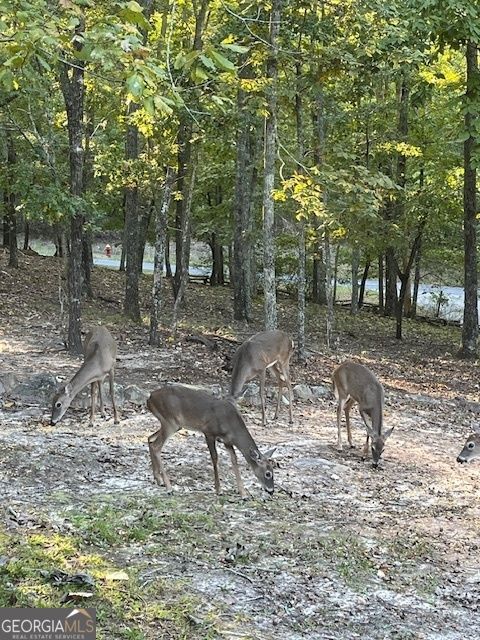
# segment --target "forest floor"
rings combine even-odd
[[[146,438],[159,426],[147,410],[125,402],[119,427],[99,417],[90,429],[86,409],[70,409],[60,423],[51,427],[49,401],[22,402],[0,392],[0,606],[85,606],[97,609],[97,638],[112,640],[173,639],[402,639],[468,640],[480,637],[480,463],[460,466],[455,460],[480,412],[478,364],[457,360],[460,330],[406,320],[404,341],[394,339],[394,321],[365,311],[355,317],[338,308],[335,350],[327,351],[324,342],[324,310],[310,305],[307,326],[308,363],[291,362],[293,384],[329,385],[332,369],[348,356],[371,367],[386,387],[385,426],[396,428],[387,443],[379,471],[360,458],[365,432],[357,411],[353,411],[355,449],[337,452],[334,397],[294,403],[294,426],[288,424],[286,406],[277,422],[272,419],[274,404],[270,399],[268,425],[262,430],[258,408],[240,407],[260,450],[276,445],[275,494],[267,500],[242,459],[242,475],[251,497],[243,501],[236,491],[228,456],[220,450],[223,495],[215,497],[209,453],[202,437],[183,430],[166,443],[164,459],[175,489],[170,496],[153,482]],[[231,321],[231,290],[195,284],[188,287],[188,300],[177,338],[171,337],[166,320],[161,348],[147,346],[149,277],[142,277],[143,325],[132,325],[122,318],[123,276],[111,270],[93,270],[94,300],[84,303],[84,327],[104,323],[118,339],[117,383],[152,390],[170,381],[228,388],[229,375],[224,365],[237,343],[261,328],[262,300],[255,301],[255,322],[249,328]],[[27,380],[37,373],[53,374],[59,382],[70,377],[81,362],[62,350],[62,321],[59,299],[62,265],[57,259],[20,254],[20,269],[8,270],[5,255],[0,254],[0,379]],[[279,299],[279,327],[294,333],[295,303],[284,296]],[[216,350],[186,339],[193,334],[208,336],[220,345]],[[171,307],[170,292],[165,288],[165,306]]]

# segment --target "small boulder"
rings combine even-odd
[[[149,392],[142,389],[135,385],[130,385],[124,388],[124,400],[137,405],[145,405],[147,400],[149,396]]]
[[[44,373],[36,374],[16,385],[12,390],[10,394],[13,398],[21,401],[22,402],[29,402],[41,404],[49,403],[57,387],[57,383],[53,375]]]
[[[304,384],[298,384],[293,387],[293,392],[295,399],[302,401],[312,400],[314,396],[311,389],[308,385]]]
[[[260,396],[259,386],[254,383],[248,383],[245,387],[242,395],[238,399],[238,403],[242,405],[249,406],[260,406],[261,403]]]
[[[325,398],[329,398],[331,397],[333,393],[332,388],[331,386],[323,385],[319,385],[317,386],[313,386],[311,387],[311,391],[314,397],[318,399]]]

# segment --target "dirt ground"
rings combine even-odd
[[[393,321],[365,312],[355,319],[339,308],[335,349],[328,352],[324,344],[322,310],[311,306],[308,321],[309,358],[305,366],[292,362],[293,383],[328,384],[334,366],[349,356],[370,367],[386,387],[385,426],[396,428],[386,445],[380,470],[360,458],[365,432],[357,411],[353,411],[355,449],[337,452],[334,396],[294,404],[294,425],[290,427],[285,406],[278,421],[273,421],[274,402],[268,402],[269,425],[262,430],[258,408],[240,408],[261,451],[276,445],[275,494],[267,500],[243,459],[241,469],[250,498],[242,501],[237,494],[228,455],[220,450],[223,495],[216,498],[208,452],[203,438],[186,431],[176,434],[165,447],[164,459],[174,487],[172,496],[153,483],[146,437],[156,429],[155,419],[145,410],[127,403],[121,408],[121,425],[97,417],[94,428],[89,427],[86,409],[69,410],[61,423],[50,427],[48,402],[20,402],[0,394],[0,606],[54,606],[74,602],[97,608],[98,638],[139,640],[143,638],[346,639],[352,638],[457,640],[480,637],[480,463],[460,466],[455,460],[480,412],[477,364],[456,359],[460,333],[454,329],[406,321],[404,342],[395,341]],[[257,326],[247,328],[231,322],[230,290],[192,284],[179,335],[173,339],[168,330],[168,311],[162,347],[147,346],[147,323],[134,327],[121,318],[122,275],[97,268],[94,273],[95,300],[85,304],[85,327],[100,321],[111,329],[120,344],[116,378],[120,385],[134,384],[149,391],[171,381],[229,388],[225,360],[239,341],[260,328],[261,300],[256,307]],[[5,256],[0,255],[0,379],[10,373],[22,381],[42,371],[67,380],[80,364],[61,347],[62,323],[58,293],[62,266],[56,259],[22,255],[19,271],[7,270]],[[53,569],[93,576],[94,586],[50,585]],[[279,299],[279,327],[293,332],[295,315],[292,301]],[[207,335],[220,346],[215,350],[186,338],[192,335]],[[151,279],[142,278],[142,300],[146,310]],[[170,293],[165,289],[165,306],[170,307]]]

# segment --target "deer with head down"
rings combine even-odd
[[[371,449],[373,465],[377,467],[387,439],[391,435],[393,428],[383,432],[383,416],[384,394],[383,387],[372,372],[365,366],[352,361],[346,361],[337,367],[333,373],[334,392],[338,401],[337,414],[337,425],[338,431],[337,450],[342,451],[341,416],[343,410],[345,413],[348,443],[353,448],[349,416],[350,410],[354,404],[358,402],[359,410],[367,430],[367,437],[364,449],[364,456],[367,457],[369,452],[368,448],[370,437],[372,441]]]
[[[202,391],[179,385],[171,385],[152,392],[147,401],[147,407],[160,422],[160,428],[148,438],[148,442],[155,481],[159,484],[164,484],[169,493],[171,489],[171,483],[163,465],[161,454],[164,445],[168,438],[182,428],[200,432],[204,434],[211,457],[214,473],[215,490],[219,495],[220,487],[216,442],[221,441],[229,452],[239,492],[242,497],[246,496],[239,470],[237,458],[234,447],[239,449],[264,489],[271,495],[274,490],[273,468],[270,458],[274,450],[270,450],[262,455],[248,430],[242,417],[231,398],[219,399]]]
[[[287,333],[279,330],[258,332],[239,346],[233,357],[233,367],[230,393],[233,398],[238,398],[241,394],[246,383],[258,376],[260,384],[260,394],[262,413],[262,426],[265,426],[265,387],[266,371],[270,369],[275,375],[278,386],[278,395],[275,420],[278,416],[284,383],[287,387],[289,394],[289,423],[293,424],[292,412],[293,392],[290,378],[289,363],[294,347],[293,341]]]
[[[474,427],[474,433],[469,436],[462,450],[457,458],[457,462],[462,463],[467,463],[473,461],[475,458],[480,457],[480,427]]]
[[[51,424],[55,425],[64,415],[76,395],[85,387],[90,384],[91,392],[90,425],[93,425],[96,406],[96,393],[98,389],[101,415],[105,418],[102,389],[102,384],[105,378],[109,376],[110,390],[115,424],[119,423],[117,410],[114,395],[114,371],[117,352],[117,348],[115,340],[109,331],[103,325],[93,329],[87,334],[84,344],[84,362],[77,372],[69,382],[57,392],[53,399],[52,405]]]

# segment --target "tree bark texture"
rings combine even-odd
[[[351,299],[350,312],[352,315],[356,315],[359,307],[358,303],[359,297],[359,291],[358,278],[360,262],[360,250],[358,246],[354,246],[352,249],[351,262],[351,284],[352,292]]]
[[[18,268],[17,237],[17,225],[16,200],[17,196],[15,192],[14,180],[17,158],[12,132],[7,129],[7,156],[8,190],[6,202],[6,215],[8,230],[9,267]]]
[[[268,114],[265,120],[264,180],[263,207],[263,240],[264,248],[263,255],[264,289],[264,323],[266,331],[276,329],[277,323],[276,289],[275,272],[275,246],[274,227],[275,221],[273,196],[275,172],[275,161],[277,145],[277,87],[278,65],[278,39],[280,27],[282,0],[273,0],[270,18],[270,49],[266,67],[266,75],[269,83],[266,92],[266,98]]]
[[[139,290],[139,262],[138,258],[139,236],[139,214],[138,210],[139,198],[138,186],[133,176],[124,192],[125,214],[125,246],[126,268],[124,314],[137,323],[140,319]],[[127,164],[137,159],[139,148],[139,135],[137,126],[130,123],[127,126],[125,149],[125,156]],[[129,116],[138,109],[138,105],[132,103],[129,107]]]
[[[70,248],[68,262],[68,306],[69,310],[68,329],[68,348],[71,353],[79,354],[83,352],[81,337],[81,304],[82,282],[82,243],[84,214],[81,202],[83,193],[84,145],[84,64],[82,60],[76,59],[71,68],[67,62],[60,63],[60,82],[66,107],[69,142],[70,193],[77,201],[77,208],[71,218],[70,227]],[[74,46],[77,50],[81,50],[83,41],[84,22],[83,17],[75,29],[76,38]]]
[[[474,358],[477,354],[478,324],[478,308],[477,297],[478,283],[477,260],[477,207],[476,184],[476,170],[472,162],[476,150],[477,142],[475,131],[476,118],[469,106],[473,104],[478,104],[480,97],[480,77],[478,65],[478,53],[476,43],[468,41],[466,51],[467,75],[465,126],[468,137],[464,143],[464,186],[463,193],[464,215],[464,307],[461,355],[466,358]]]
[[[168,211],[170,206],[171,196],[175,180],[175,172],[168,166],[165,180],[165,184],[161,201],[155,203],[155,248],[152,299],[151,305],[150,322],[149,344],[153,346],[158,346],[159,342],[159,325],[162,307],[162,293],[163,273],[166,239],[166,234],[168,219]]]
[[[370,258],[367,258],[362,276],[359,293],[358,306],[360,310],[364,303],[364,299],[366,286],[366,282],[371,264]]]
[[[252,228],[251,202],[253,195],[253,180],[255,145],[253,137],[251,117],[248,112],[247,95],[240,87],[237,96],[238,127],[237,131],[235,191],[233,212],[234,216],[233,255],[233,307],[235,320],[249,322],[251,317],[252,281],[251,261],[253,237]]]

